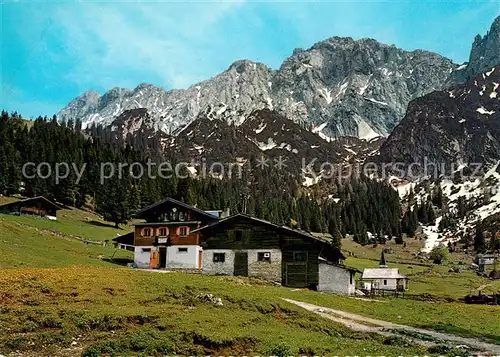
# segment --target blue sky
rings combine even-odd
[[[307,48],[321,40],[334,36],[369,37],[410,50],[419,48],[437,52],[459,63],[467,60],[474,35],[486,33],[495,17],[500,14],[499,0],[467,1],[357,1],[346,2],[334,1],[259,2],[251,1],[185,2],[77,1],[5,1],[0,5],[2,54],[0,107],[10,111],[16,110],[26,117],[55,114],[72,99],[85,91],[92,89],[102,93],[115,86],[133,88],[143,81],[168,88],[183,88],[213,76],[229,67],[235,60],[245,58],[262,62],[276,69],[296,47]]]

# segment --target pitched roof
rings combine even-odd
[[[115,243],[118,243],[132,245],[134,244],[134,232],[130,232],[123,235],[121,235],[112,239]]]
[[[56,210],[60,210],[63,208],[49,200],[43,196],[37,196],[31,198],[23,199],[16,201],[0,205],[0,207],[5,207],[21,205],[25,205],[30,203],[33,201],[43,201],[50,205],[51,206]]]
[[[326,260],[322,257],[320,255],[320,263],[325,263],[345,270],[352,271],[358,273],[362,273],[360,270],[354,267],[349,266],[342,264],[337,264],[330,262]]]
[[[368,269],[364,269],[361,279],[399,279],[406,278],[406,276],[399,273],[399,269],[395,268],[366,268]]]
[[[167,202],[180,206],[195,212],[201,215],[214,219],[218,219],[218,217],[214,215],[180,201],[168,197],[163,200],[150,205],[136,212],[135,217],[139,217],[146,212],[150,210]]]
[[[331,246],[331,242],[327,239],[315,236],[307,232],[301,230],[295,229],[285,226],[281,226],[265,220],[251,216],[241,213],[233,215],[219,220],[220,221],[214,222],[194,230],[190,233],[195,233],[206,229],[223,223],[234,219],[238,217],[242,217],[267,225],[271,226],[277,229],[285,231],[289,233],[303,236],[308,238],[322,243]],[[323,256],[328,260],[329,256],[328,254],[324,253]],[[343,260],[345,258],[343,255],[339,250],[338,252]]]

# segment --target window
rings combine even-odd
[[[271,260],[271,253],[269,252],[258,252],[257,256],[257,260],[260,261],[270,262]]]
[[[299,261],[303,262],[307,261],[307,252],[294,252],[294,256],[293,260],[295,261]]]
[[[142,248],[142,252],[150,252],[151,250],[151,248]]]
[[[185,221],[185,214],[183,212],[179,212],[179,221]]]
[[[221,263],[225,262],[225,253],[214,253],[213,256],[213,262],[221,262]]]
[[[178,253],[186,253],[188,252],[188,248],[178,248]]]
[[[383,283],[385,285],[387,285],[387,280],[384,280]]]
[[[353,282],[353,273],[351,272],[349,272],[350,276],[350,283],[352,286]]]
[[[167,227],[162,227],[158,229],[158,236],[162,237],[166,237],[168,235],[168,231]]]
[[[182,227],[179,227],[178,232],[179,232],[179,236],[187,236],[188,232],[188,227],[184,226],[180,226]]]
[[[243,233],[241,230],[235,230],[235,240],[238,241],[242,241]]]
[[[144,228],[143,231],[143,236],[148,237],[150,237],[152,235],[151,228]]]

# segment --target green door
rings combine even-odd
[[[241,251],[237,251],[236,253],[235,251],[234,268],[234,275],[237,276],[248,276],[248,252]]]
[[[285,265],[285,285],[291,287],[308,287],[307,276],[307,262],[286,262]]]

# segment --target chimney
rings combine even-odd
[[[226,218],[230,216],[230,208],[228,207],[227,209],[221,212],[221,217],[219,218]]]

